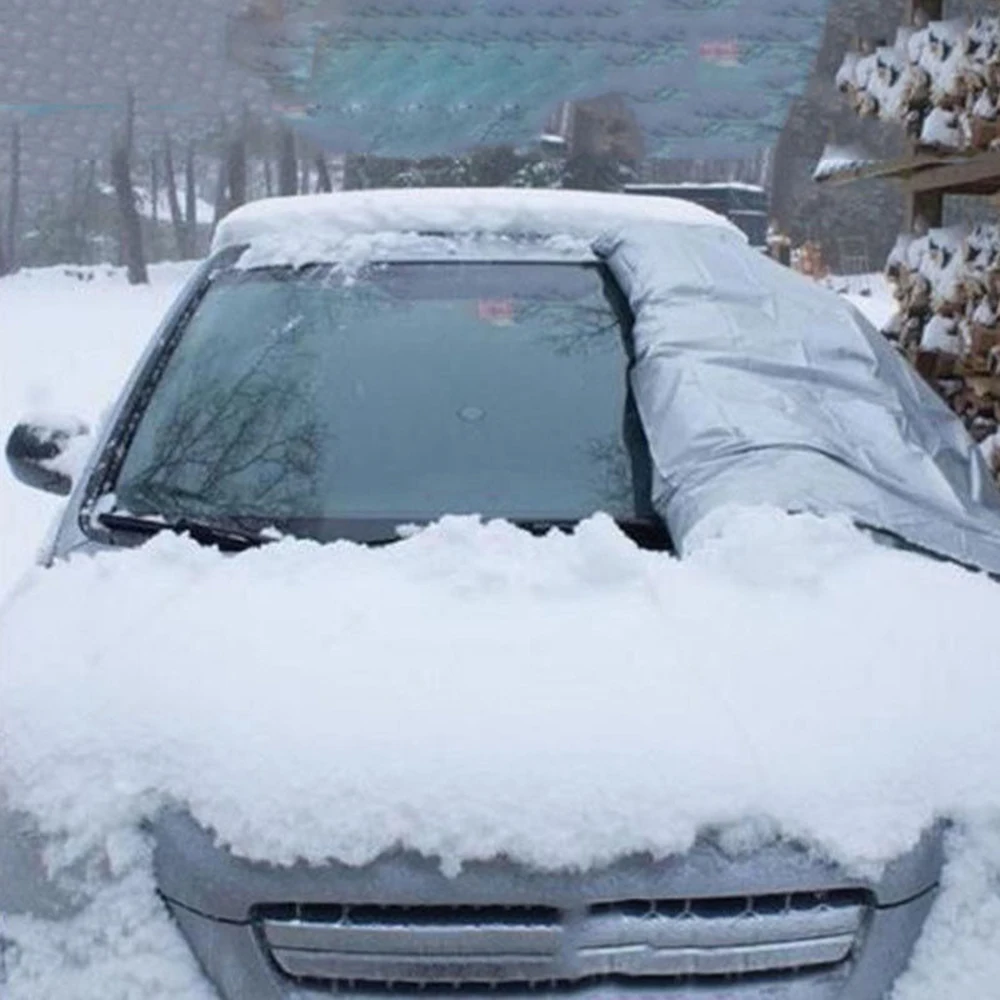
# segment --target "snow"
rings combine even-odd
[[[993,435],[982,442],[980,446],[984,457],[989,467],[995,470],[1000,469],[1000,430]]]
[[[975,119],[995,120],[997,112],[993,74],[1000,50],[1000,17],[983,15],[970,22],[966,17],[932,22],[920,30],[900,28],[892,46],[883,46],[872,52],[848,51],[837,73],[836,84],[860,114],[903,123],[923,144],[945,150],[960,149],[974,144],[985,148],[990,136],[980,137],[975,128]]]
[[[924,328],[920,344],[921,349],[929,351],[939,351],[945,354],[956,356],[961,355],[961,342],[957,319],[934,314]]]
[[[0,441],[4,442],[15,423],[48,410],[71,414],[93,427],[120,388],[131,365],[152,334],[155,325],[190,270],[191,264],[162,264],[151,267],[151,285],[132,289],[119,269],[74,267],[27,270],[0,280]],[[49,522],[62,507],[61,499],[26,488],[9,476],[4,462],[0,477],[0,601],[32,559]]]
[[[150,190],[140,185],[134,185],[134,190],[137,210],[144,218],[152,220],[154,216],[154,201]],[[198,195],[195,200],[195,218],[198,225],[212,226],[215,221],[215,207]],[[161,187],[157,194],[155,217],[162,223],[171,223],[171,212],[169,196],[166,190]],[[104,195],[114,196],[116,190],[108,183],[100,183],[99,188]],[[186,210],[185,192],[179,189],[178,194],[179,205],[182,217]]]
[[[765,188],[758,184],[734,181],[710,182],[687,181],[671,183],[631,183],[625,186],[628,192],[640,192],[647,191],[654,192],[666,189],[677,190],[714,190],[718,191],[737,190],[748,193],[759,194],[765,193]]]
[[[883,273],[876,273],[842,276],[831,276],[824,280],[825,285],[843,296],[853,305],[879,330],[886,329],[897,313],[898,307],[891,286]]]
[[[465,188],[461,189],[407,189],[345,192],[258,200],[236,210],[219,223],[212,250],[248,244],[266,248],[273,262],[284,262],[322,253],[330,241],[338,248],[346,237],[388,233],[488,233],[492,235],[532,234],[541,237],[597,238],[602,232],[636,222],[655,222],[718,227],[746,241],[740,230],[724,218],[693,203],[680,199],[559,190]]]
[[[564,235],[543,237],[532,242],[529,249],[524,240],[509,236],[471,233],[455,237],[409,232],[341,233],[335,230],[327,231],[310,227],[293,233],[259,235],[240,256],[235,266],[241,269],[251,269],[280,263],[287,266],[299,267],[323,261],[335,261],[338,271],[351,275],[371,261],[462,258],[496,260],[511,259],[516,255],[517,259],[596,261],[591,241],[587,238]]]
[[[964,136],[961,119],[958,113],[935,106],[928,114],[923,125],[920,138],[924,144],[954,149],[960,149],[964,143]]]
[[[872,157],[859,147],[830,144],[825,149],[814,171],[813,177],[815,181],[827,180],[850,171],[859,169],[872,163]]]
[[[164,801],[181,801],[242,855],[280,861],[340,857],[356,864],[399,842],[438,856],[446,870],[501,851],[545,867],[592,864],[628,850],[682,851],[705,826],[776,829],[865,875],[913,844],[922,828],[941,814],[956,819],[941,897],[895,1000],[994,995],[1000,971],[1000,677],[995,668],[1000,586],[981,575],[877,545],[842,522],[754,509],[722,512],[700,525],[686,561],[638,549],[604,517],[593,518],[571,536],[532,537],[507,525],[451,517],[386,549],[290,540],[229,557],[169,534],[135,550],[78,557],[49,570],[33,570],[0,612],[0,788],[54,836],[53,871],[87,861],[83,909],[65,924],[4,915],[4,934],[17,942],[3,1000],[207,1000],[209,993],[153,892],[148,844],[139,827]],[[83,283],[55,268],[0,280],[4,425],[21,409],[66,408],[91,422],[100,415],[186,270],[160,267],[150,288],[129,288],[117,271]],[[57,506],[2,477],[4,543],[38,532]],[[19,571],[29,558],[30,544],[18,542],[3,572]],[[862,295],[862,279],[842,279],[860,306],[883,297]]]

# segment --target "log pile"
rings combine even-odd
[[[1000,149],[1000,16],[992,16],[932,22],[922,27],[900,27],[893,45],[878,45],[860,40],[846,56],[835,81],[860,115],[904,124],[908,134],[924,147],[946,151]]]
[[[886,268],[899,306],[899,315],[887,333],[965,422],[1000,483],[1000,225],[983,223],[969,229],[928,229],[899,237]],[[891,46],[858,41],[838,71],[837,85],[860,115],[902,124],[919,148],[954,155],[1000,150],[1000,13],[976,17],[926,22],[900,28]]]
[[[982,223],[970,229],[932,229],[923,235],[901,235],[889,258],[887,270],[900,309],[894,324],[886,331],[922,375],[930,381],[965,422],[975,440],[981,443],[984,456],[1000,483],[1000,277],[1000,225]]]

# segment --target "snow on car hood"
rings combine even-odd
[[[34,575],[7,604],[0,622],[0,793],[50,837],[49,866],[57,872],[81,858],[108,883],[73,922],[59,926],[17,915],[4,921],[18,948],[9,997],[201,997],[182,958],[169,924],[150,904],[149,855],[137,829],[164,805],[180,803],[239,855],[282,863],[335,857],[358,865],[399,844],[436,856],[450,873],[468,860],[503,855],[545,868],[586,867],[629,852],[682,852],[707,828],[725,829],[731,850],[749,849],[778,834],[799,839],[861,874],[875,875],[885,861],[909,849],[938,815],[952,816],[981,843],[1000,831],[1000,677],[996,669],[995,623],[1000,619],[1000,588],[984,575],[877,545],[844,522],[758,510],[719,512],[702,522],[685,560],[638,549],[603,515],[566,534],[537,538],[504,523],[449,518],[385,549],[289,540],[229,557],[168,534],[136,550],[83,555]],[[954,948],[955,920],[983,921],[996,868],[981,852],[976,863],[958,854],[954,878],[961,898],[942,927],[929,932],[930,954],[970,955]],[[985,954],[1000,953],[998,934],[970,938]],[[94,953],[86,976],[74,956]]]
[[[878,546],[841,524],[761,513],[705,539],[687,561],[639,550],[603,516],[582,525],[575,535],[536,539],[506,524],[451,518],[385,550],[289,541],[229,559],[173,536],[161,536],[138,551],[81,557],[38,576],[10,605],[3,621],[2,773],[13,800],[83,849],[157,801],[180,800],[242,856],[284,862],[332,857],[360,865],[399,843],[437,857],[452,871],[465,860],[505,854],[543,867],[588,866],[629,851],[683,850],[703,826],[762,815],[854,862],[876,864],[908,847],[938,812],[995,799],[1000,731],[1000,687],[990,629],[957,634],[927,622],[998,620],[1000,589],[986,577]]]
[[[1000,573],[1000,496],[983,457],[958,418],[860,313],[830,293],[708,228],[643,225],[598,240],[596,247],[630,300],[636,319],[633,388],[655,465],[654,503],[683,549],[689,532],[713,509],[735,503],[765,503],[790,511],[846,514],[859,523],[887,531],[914,545],[993,573]]]

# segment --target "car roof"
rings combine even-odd
[[[678,199],[597,192],[507,188],[444,188],[367,190],[263,199],[240,207],[221,221],[212,245],[213,253],[244,244],[269,253],[276,259],[324,259],[324,250],[352,237],[407,233],[435,236],[473,234],[495,237],[532,237],[536,239],[572,239],[589,242],[604,233],[634,224],[714,228],[745,242],[742,232],[725,218],[694,203]]]

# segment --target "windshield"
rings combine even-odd
[[[227,272],[213,282],[188,322],[149,400],[124,459],[115,488],[119,507],[134,513],[274,523],[320,537],[382,538],[401,522],[425,522],[447,514],[472,514],[516,520],[573,522],[601,510],[622,521],[655,520],[649,508],[649,454],[627,388],[626,316],[598,265],[550,263],[453,263],[378,264],[349,277],[328,267]]]

